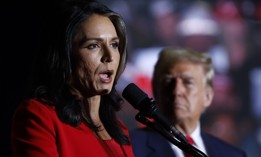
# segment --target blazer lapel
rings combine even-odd
[[[170,144],[167,139],[166,139],[158,133],[152,131],[148,136],[148,146],[151,150],[151,152],[150,157],[175,157],[175,154],[172,149],[170,145]]]
[[[206,149],[208,156],[214,157],[218,157],[218,156],[216,153],[215,147],[216,149],[215,144],[214,142],[213,144],[213,140],[212,142],[210,138],[206,133],[202,132],[201,131],[201,135]]]

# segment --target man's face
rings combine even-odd
[[[181,62],[177,63],[170,68],[167,74],[164,75],[162,82],[161,90],[162,95],[160,99],[161,99],[161,109],[171,117],[173,121],[177,124],[197,124],[201,114],[204,108],[210,105],[211,100],[213,95],[209,95],[211,90],[206,86],[206,81],[202,65],[196,64],[186,61]]]

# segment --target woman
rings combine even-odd
[[[36,59],[34,82],[35,88],[34,93],[34,97],[26,100],[19,106],[14,116],[12,132],[12,140],[14,157],[24,156],[31,157],[86,157],[97,156],[101,157],[114,156],[133,156],[132,148],[130,144],[128,131],[124,124],[116,118],[115,112],[120,109],[121,98],[117,93],[115,89],[115,85],[125,66],[126,62],[126,35],[125,24],[120,16],[103,5],[94,1],[89,2],[85,1],[71,1],[63,4],[50,16],[50,20],[45,30],[40,52]]]

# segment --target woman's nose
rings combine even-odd
[[[102,62],[112,62],[113,61],[113,57],[112,52],[109,48],[105,47],[103,50]]]

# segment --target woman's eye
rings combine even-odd
[[[86,47],[89,49],[95,49],[95,48],[99,47],[98,44],[90,44]]]
[[[115,42],[111,44],[111,48],[112,47],[116,49],[119,47],[119,43],[117,42]]]

